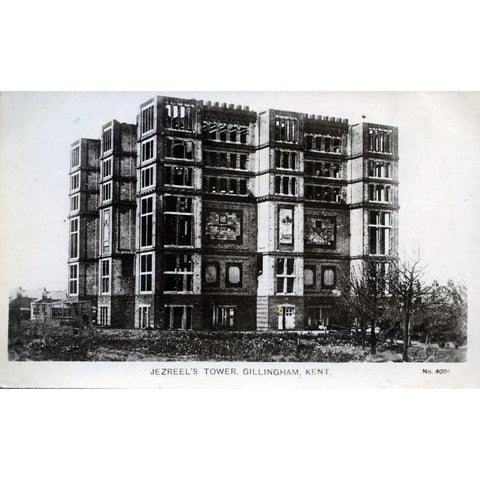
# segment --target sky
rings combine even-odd
[[[257,111],[273,108],[346,118],[353,124],[363,121],[399,126],[399,143],[400,253],[409,256],[415,251],[428,267],[429,275],[444,282],[450,278],[466,281],[475,274],[476,245],[480,244],[480,218],[474,205],[479,205],[480,189],[479,161],[480,143],[480,93],[456,92],[284,92],[167,92],[2,92],[0,98],[0,244],[2,256],[1,281],[9,290],[21,286],[25,289],[66,289],[67,275],[69,163],[70,144],[79,138],[99,138],[101,126],[112,119],[134,124],[139,105],[155,95],[168,95],[246,105]]]

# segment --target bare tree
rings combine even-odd
[[[424,309],[420,316],[423,322],[422,327],[424,334],[424,341],[428,343],[433,340],[440,343],[453,342],[457,345],[465,345],[467,338],[467,289],[463,283],[456,283],[449,279],[446,285],[441,285],[435,284],[435,287],[438,291],[436,295],[439,301]]]
[[[352,268],[348,275],[344,275],[340,278],[338,288],[340,292],[340,296],[339,300],[342,307],[360,321],[361,341],[362,348],[366,347],[367,327],[370,326],[370,346],[371,354],[375,354],[377,342],[376,334],[377,322],[382,313],[386,290],[386,285],[385,268],[380,268],[385,263],[376,261],[367,260]]]
[[[467,324],[468,310],[467,287],[462,283],[456,283],[450,279],[447,284],[447,309],[450,321],[450,332],[449,339],[454,341],[458,346],[467,342]]]
[[[444,301],[444,294],[437,282],[427,282],[425,278],[425,273],[426,267],[422,265],[418,258],[414,260],[400,260],[392,263],[389,278],[389,291],[399,311],[402,318],[403,328],[403,361],[408,361],[408,351],[411,341],[411,336],[410,334],[412,322],[417,314],[442,305]]]
[[[382,331],[387,335],[394,335],[401,329],[403,337],[403,348],[402,357],[403,361],[409,361],[408,350],[411,344],[411,328],[415,320],[424,322],[427,328],[427,339],[432,335],[428,334],[433,327],[438,337],[455,338],[457,344],[463,344],[466,340],[466,290],[461,284],[457,285],[450,281],[446,286],[442,286],[436,281],[427,281],[425,267],[418,258],[413,260],[378,261],[366,260],[351,269],[349,273],[339,276],[338,289],[340,294],[339,301],[342,308],[359,321],[362,348],[366,347],[367,337],[370,341],[370,352],[375,355],[377,340],[376,329],[382,320]]]

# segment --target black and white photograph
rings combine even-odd
[[[190,2],[69,2],[20,0],[2,5],[0,111],[0,413],[3,477],[57,480],[166,478],[222,480],[327,478],[369,480],[477,478],[480,386],[480,250],[480,170],[480,97],[478,79],[478,15],[468,2],[273,2]]]
[[[329,376],[332,364],[426,364],[423,375],[448,375],[452,364],[465,364],[469,356],[468,309],[469,250],[479,236],[470,220],[471,191],[478,187],[477,157],[480,94],[462,92],[3,92],[1,99],[4,186],[16,220],[4,225],[12,242],[9,255],[8,362],[91,362],[153,362],[151,375],[226,376],[233,378]]]

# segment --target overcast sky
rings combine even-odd
[[[474,247],[480,244],[479,216],[474,207],[479,204],[480,100],[480,93],[409,93],[289,92],[285,93],[190,92],[79,93],[67,92],[24,93],[6,92],[0,98],[0,182],[2,269],[8,287],[66,289],[68,232],[67,224],[69,180],[68,176],[70,144],[78,138],[99,138],[101,126],[112,119],[134,124],[139,105],[156,94],[161,94],[246,105],[257,111],[273,108],[346,118],[352,123],[367,121],[398,126],[400,139],[400,251],[411,252],[417,249],[433,276],[444,282],[449,278],[464,279],[475,274],[473,257],[478,258]]]

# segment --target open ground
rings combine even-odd
[[[371,355],[368,349],[362,349],[357,339],[334,332],[322,335],[311,332],[213,332],[105,329],[97,328],[90,330],[64,326],[57,327],[22,321],[21,327],[9,340],[9,360],[14,361],[225,361],[278,362],[398,362],[402,360],[402,345],[398,342],[380,340],[376,355]],[[408,352],[410,361],[419,362],[466,362],[466,347],[453,347],[413,342]]]

